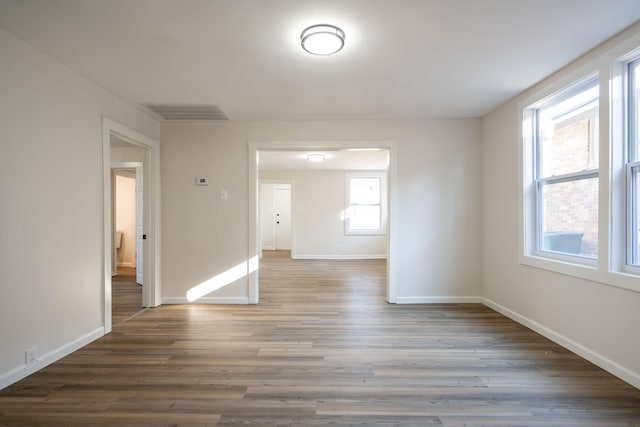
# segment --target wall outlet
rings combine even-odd
[[[37,360],[37,347],[32,347],[34,348],[27,349],[25,352],[25,363],[26,365],[30,365],[34,364]]]

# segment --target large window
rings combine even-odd
[[[346,215],[345,217],[347,234],[380,234],[384,233],[385,229],[386,208],[385,204],[386,198],[386,188],[384,174],[378,173],[372,173],[368,174],[348,174],[346,178],[347,192]]]
[[[640,267],[640,60],[636,60],[628,64],[627,74],[628,80],[627,106],[628,120],[626,177],[627,187],[627,216],[628,220],[627,227],[627,264],[636,267]]]
[[[521,208],[519,217],[520,235],[519,259],[522,264],[640,292],[640,32],[632,36],[635,49],[629,50],[630,40],[603,48],[585,58],[583,62],[560,72],[527,94],[519,105],[521,115],[521,179],[519,189]]]
[[[557,255],[596,260],[598,256],[598,146],[599,90],[598,81],[596,77],[572,86],[529,108],[530,116],[528,132],[532,141],[533,182],[535,197],[534,210],[535,222],[535,253],[552,258]]]

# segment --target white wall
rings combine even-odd
[[[3,243],[0,255],[1,286],[0,293],[0,388],[83,343],[100,336],[103,327],[102,236],[103,197],[102,182],[102,119],[103,115],[159,140],[159,124],[87,80],[0,29],[0,185],[0,239]],[[24,350],[36,346],[41,359],[36,364],[26,369]]]
[[[346,171],[311,170],[313,171],[268,171],[260,172],[260,178],[276,180],[294,181],[294,199],[295,228],[294,257],[301,258],[385,258],[387,253],[387,240],[385,235],[369,236],[345,235],[345,225],[342,216],[345,206],[346,195],[345,191]]]
[[[138,162],[142,163],[144,160],[145,150],[140,147],[136,147],[132,146],[130,147],[114,146],[112,143],[111,150],[111,159],[110,159],[112,163],[131,162]],[[113,135],[110,137],[113,139]]]
[[[433,297],[479,296],[480,250],[480,170],[479,121],[471,119],[456,120],[269,122],[183,123],[162,123],[163,301],[182,302],[189,289],[247,260],[249,255],[248,240],[248,141],[291,141],[292,146],[301,141],[393,140],[397,142],[397,201],[398,237],[399,281],[398,297],[404,302],[421,302]],[[234,283],[208,296],[217,298],[248,299],[247,278],[241,278]],[[195,186],[195,176],[210,175],[210,186]],[[218,194],[222,188],[229,190],[229,200],[221,200]]]
[[[115,229],[122,233],[120,248],[116,250],[117,265],[125,267],[136,267],[136,187],[135,172],[123,171],[116,171],[115,190]]]
[[[518,186],[519,160],[518,153],[520,118],[517,104],[541,86],[538,85],[487,116],[482,120],[483,206],[483,234],[482,238],[483,294],[494,307],[564,345],[640,387],[640,293],[519,264]],[[602,47],[541,84],[552,83],[574,71],[589,59],[602,52]]]

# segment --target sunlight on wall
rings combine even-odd
[[[259,266],[259,261],[257,256],[256,256],[233,267],[193,287],[187,291],[186,295],[188,302],[194,302],[208,294],[224,287],[258,270]]]

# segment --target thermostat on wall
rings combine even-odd
[[[196,177],[196,184],[199,185],[209,185],[209,177],[207,176],[198,176],[200,177]]]

